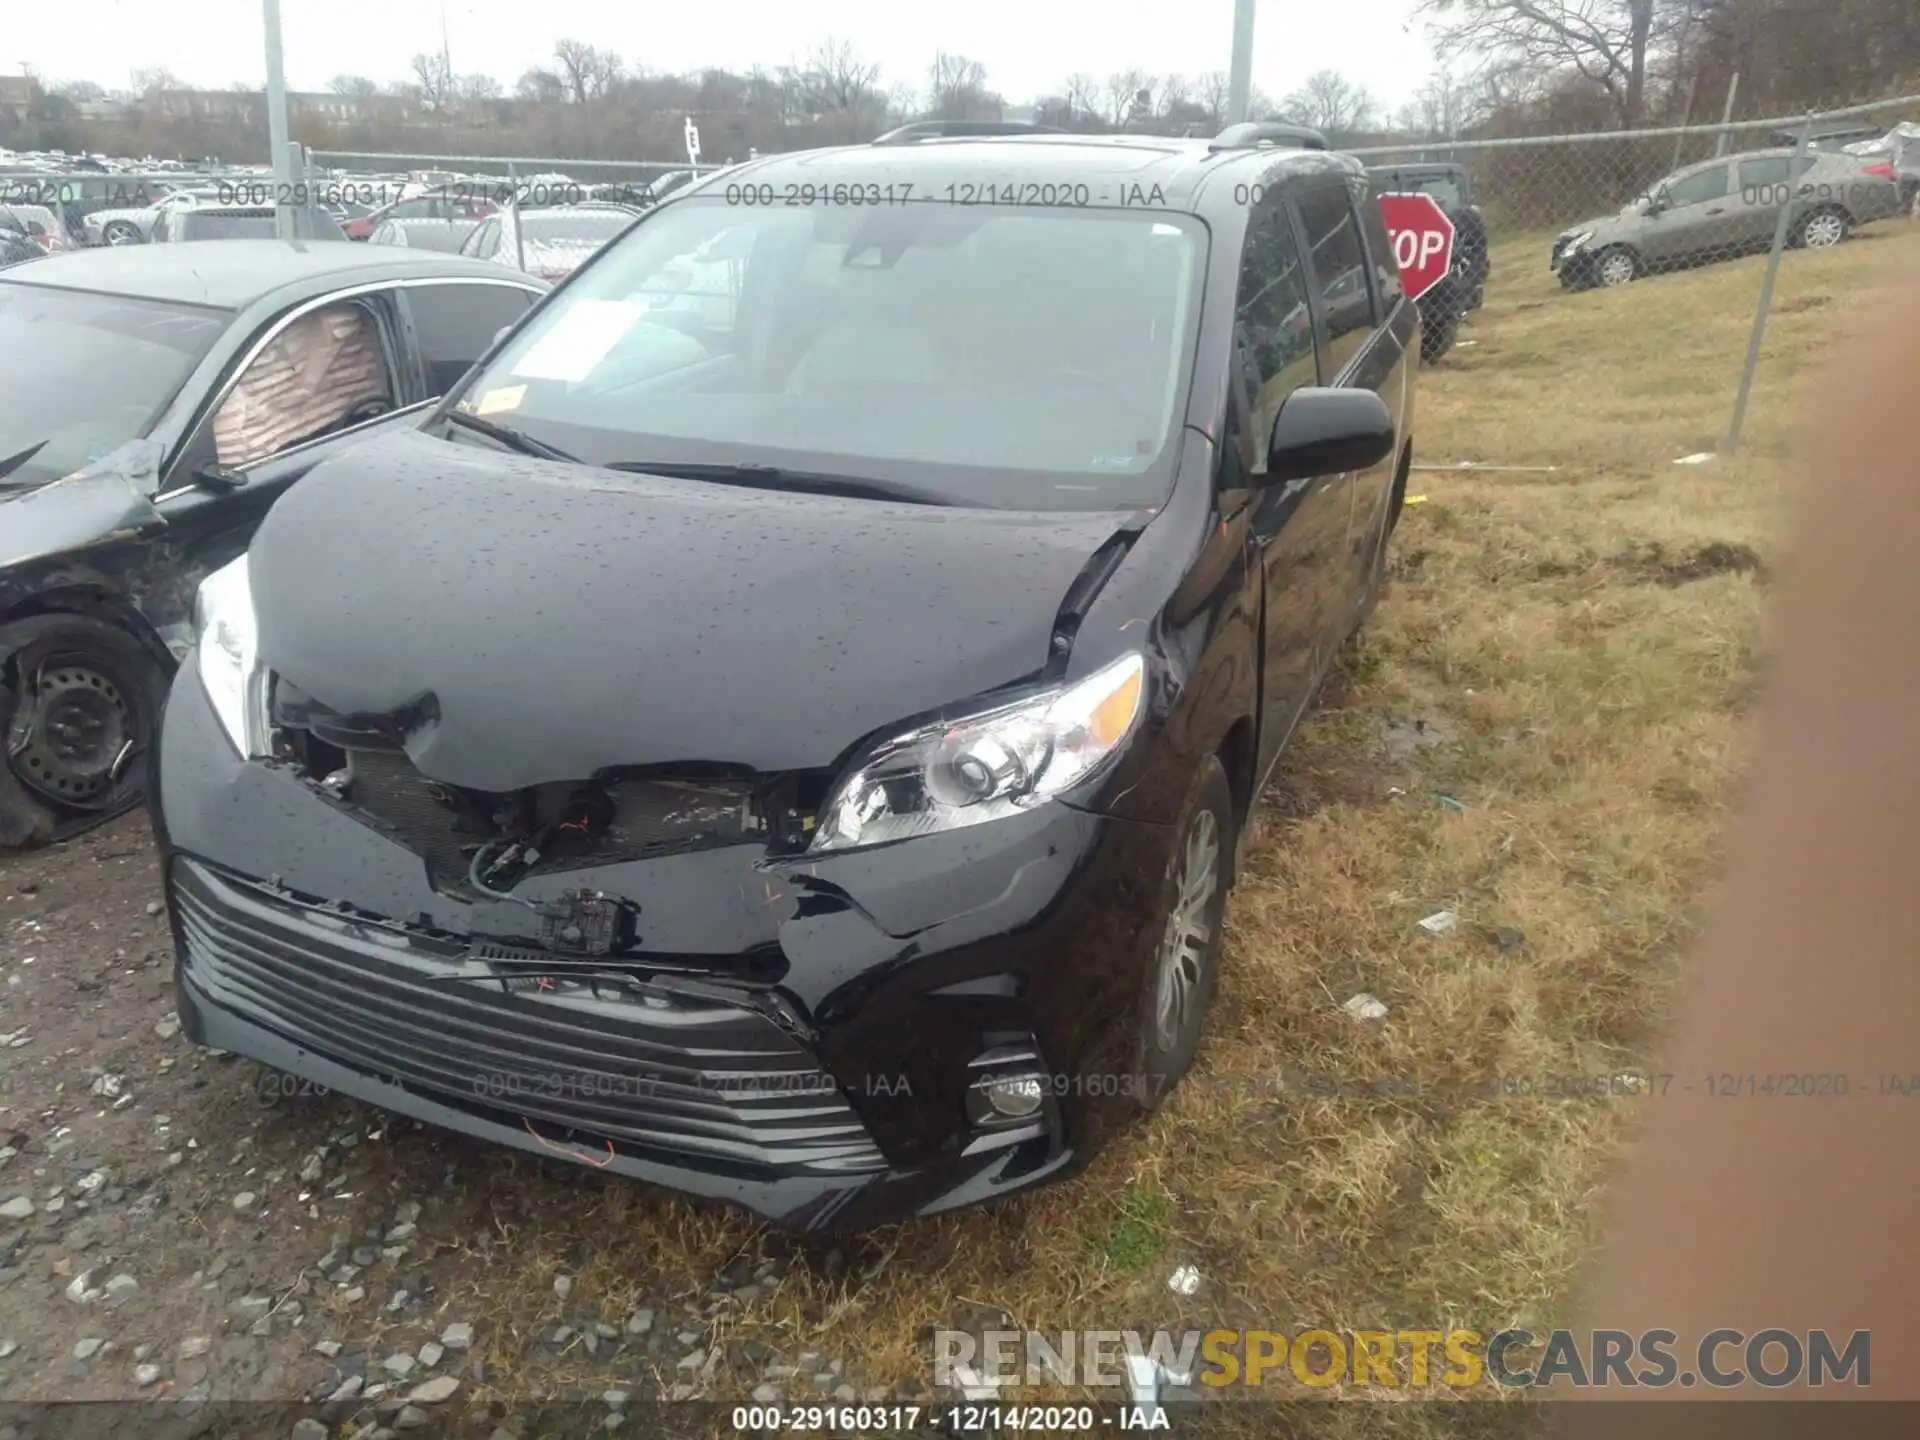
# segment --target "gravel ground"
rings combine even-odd
[[[335,1436],[413,1429],[456,1410],[475,1420],[489,1403],[590,1399],[613,1419],[631,1402],[703,1397],[872,1401],[898,1397],[862,1383],[847,1363],[751,1337],[770,1328],[739,1322],[780,1312],[779,1292],[800,1266],[810,1281],[854,1278],[868,1262],[856,1251],[799,1249],[758,1228],[559,1163],[513,1155],[373,1110],[183,1039],[173,1010],[171,949],[144,817],[134,815],[55,850],[0,861],[0,1401],[172,1399],[327,1402],[320,1418]],[[687,1274],[688,1235],[705,1227],[710,1273]],[[801,1306],[784,1318],[787,1336],[806,1333]],[[648,1246],[649,1226],[674,1242]]]

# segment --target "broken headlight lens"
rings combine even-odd
[[[247,556],[243,556],[207,576],[199,587],[194,604],[198,673],[211,707],[234,745],[244,757],[254,758],[267,754],[267,725],[264,670],[260,666]]]
[[[810,849],[815,852],[845,850],[973,825],[1014,814],[1091,778],[1110,761],[1133,732],[1143,708],[1144,660],[1133,653],[1076,683],[1007,706],[904,733],[873,749],[839,785],[821,811]]]

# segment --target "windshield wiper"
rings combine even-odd
[[[49,442],[44,439],[21,451],[0,461],[0,479],[23,467]]]
[[[446,413],[445,418],[448,422],[476,432],[520,453],[543,459],[581,464],[577,457],[529,436],[518,430],[454,408]]]
[[[745,464],[620,461],[606,465],[606,469],[746,487],[782,489],[851,498],[897,501],[934,506],[951,506],[954,502],[934,492],[897,482],[787,469],[771,465]]]

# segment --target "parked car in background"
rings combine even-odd
[[[269,206],[203,204],[164,211],[155,221],[149,238],[155,243],[166,243],[242,239],[271,239],[277,236],[276,210]],[[295,233],[299,239],[345,241],[345,232],[323,208],[311,206],[294,207]]]
[[[43,244],[28,231],[23,223],[16,223],[5,207],[0,207],[0,270],[26,262],[44,258],[48,253]]]
[[[455,187],[439,191],[427,191],[398,199],[351,220],[343,226],[349,239],[369,240],[381,225],[389,221],[408,222],[439,222],[457,236],[450,247],[454,251],[478,223],[498,208],[483,187],[477,185],[470,189]],[[427,246],[423,248],[448,248],[437,246]]]
[[[635,206],[591,202],[519,212],[505,208],[481,224],[460,248],[463,255],[518,268],[549,282],[557,283],[646,212]]]
[[[0,272],[0,736],[0,848],[62,839],[139,802],[148,744],[175,660],[188,648],[194,588],[203,576],[242,552],[266,507],[314,463],[390,419],[402,423],[455,384],[502,326],[515,322],[545,289],[537,281],[452,256],[236,239],[210,244],[108,247],[55,256]]]
[[[153,229],[160,217],[200,206],[220,204],[220,192],[209,187],[196,189],[184,188],[170,191],[147,206],[113,208],[91,211],[83,217],[86,245],[118,245],[147,243],[151,238]]]
[[[1911,216],[1920,220],[1920,122],[1901,122],[1883,135],[1846,145],[1844,151],[1867,164],[1886,163],[1893,169],[1895,181],[1899,188],[1901,206]]]
[[[1891,165],[1835,152],[1818,152],[1796,157],[1791,149],[1778,148],[1711,160],[1675,171],[1612,216],[1593,219],[1565,230],[1555,239],[1548,263],[1567,290],[1624,284],[1642,276],[1769,249],[1782,211],[1787,211],[1789,245],[1819,249],[1842,243],[1857,226],[1900,214],[1899,191]]]
[[[1224,909],[1256,799],[1327,670],[1378,597],[1412,459],[1418,323],[1359,163],[1332,153],[1138,136],[1057,136],[821,149],[747,163],[741,184],[928,196],[891,205],[740,207],[707,181],[644,213],[512,331],[431,416],[327,461],[272,509],[246,554],[202,583],[200,643],[172,686],[152,797],[184,1034],[373,1105],[519,1149],[741,1205],[787,1228],[830,1235],[981,1203],[1073,1174],[1126,1119],[1161,1105],[1199,1054],[1220,968]],[[936,197],[976,185],[988,193],[1140,193],[1135,206],[954,205]],[[649,301],[693,269],[752,304],[662,312]],[[1247,340],[1307,302],[1306,332],[1256,357]]]
[[[51,208],[45,205],[0,203],[0,226],[23,232],[35,241],[44,254],[64,253],[74,247],[59,218]]]
[[[1447,275],[1418,299],[1422,320],[1422,355],[1429,362],[1437,361],[1452,347],[1465,315],[1482,307],[1491,266],[1485,219],[1475,200],[1471,174],[1463,164],[1422,162],[1372,167],[1367,172],[1375,193],[1424,193],[1434,198],[1453,223],[1455,233],[1451,266]]]

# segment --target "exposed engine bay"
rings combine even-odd
[[[402,746],[402,737],[423,719],[419,714],[371,717],[339,716],[279,679],[270,701],[276,759],[295,766],[307,784],[421,856],[435,889],[469,899],[483,897],[527,905],[548,918],[547,941],[557,950],[600,956],[623,948],[632,929],[632,906],[594,891],[568,892],[563,904],[534,902],[510,892],[525,877],[749,843],[775,855],[804,850],[830,776],[811,772],[766,776],[714,764],[640,767],[588,780],[553,782],[499,794],[449,785],[420,772]]]

